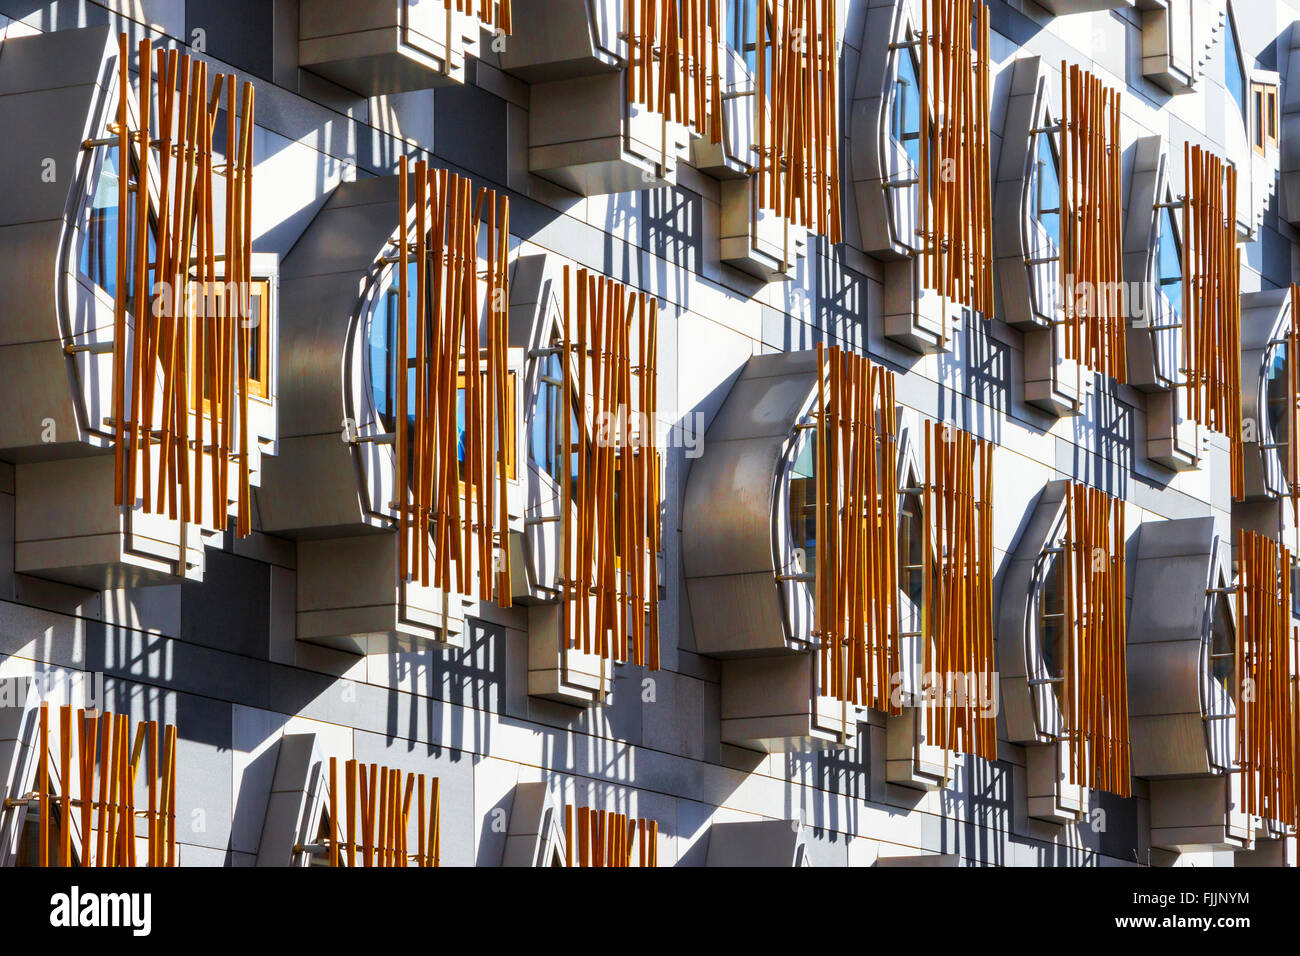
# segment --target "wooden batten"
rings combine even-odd
[[[350,759],[344,764],[343,787],[339,788],[338,758],[330,757],[328,827],[325,849],[330,866],[367,867],[436,867],[440,865],[440,779]],[[413,810],[416,822],[416,846],[410,846],[409,832]]]
[[[562,357],[562,392],[573,405],[577,421],[576,435],[569,415],[562,415],[562,445],[575,461],[568,494],[561,494],[562,560],[560,587],[562,646],[614,661],[627,661],[654,669],[659,667],[658,613],[661,487],[659,453],[654,444],[657,415],[657,300],[608,278],[564,266],[563,317],[556,347]]]
[[[512,34],[512,0],[442,0],[446,10],[477,17],[482,25],[506,35]]]
[[[235,502],[237,535],[251,533],[250,456],[248,426],[250,305],[254,87],[243,82],[237,101],[235,75],[208,74],[208,64],[175,51],[153,50],[148,39],[139,43],[140,80],[135,109],[138,128],[131,128],[128,36],[120,35],[118,57],[119,106],[115,131],[119,160],[118,209],[123,210],[117,240],[112,397],[116,504],[222,531],[230,502]],[[226,163],[214,166],[213,135],[221,108],[225,108]],[[224,243],[218,248],[215,227],[217,181],[225,178]]]
[[[1124,501],[1078,483],[1072,483],[1066,497],[1066,530],[1062,545],[1065,603],[1066,660],[1063,689],[1064,745],[1068,747],[1069,783],[1091,789],[1104,790],[1126,798],[1131,792],[1126,663],[1126,621],[1125,520]]]
[[[145,818],[146,866],[175,866],[177,861],[176,824],[176,773],[177,731],[174,725],[164,725],[159,748],[159,723],[152,721],[137,722],[133,736],[128,716],[65,706],[59,707],[59,755],[50,751],[50,705],[42,703],[39,708],[36,789],[31,798],[38,802],[38,866],[51,866],[49,828],[57,818],[60,830],[55,865],[68,868],[74,864],[72,837],[74,819],[78,821],[81,842],[78,866],[131,867],[140,865],[137,852],[138,818]],[[146,759],[147,809],[142,812],[135,807],[135,791],[141,757]],[[54,793],[49,777],[52,764],[58,767],[61,793]],[[78,794],[72,796],[73,759],[77,766]]]
[[[1240,379],[1241,347],[1240,263],[1236,245],[1237,170],[1202,147],[1185,144],[1186,193],[1183,202],[1183,338],[1187,417],[1228,437],[1231,450],[1231,488],[1234,499],[1241,499],[1245,492]]]
[[[662,116],[664,120],[689,127],[716,144],[723,140],[722,77],[721,57],[725,30],[721,0],[624,0],[624,28],[627,46],[625,77],[628,101]]]
[[[1268,538],[1243,529],[1239,538],[1236,598],[1238,634],[1235,650],[1233,691],[1237,737],[1237,762],[1242,775],[1242,789],[1245,813],[1294,827],[1300,824],[1297,803],[1298,774],[1296,729],[1300,722],[1300,705],[1297,670],[1300,665],[1300,635],[1291,620],[1293,556],[1288,548]]]
[[[919,174],[920,183],[921,285],[956,303],[986,315],[994,312],[990,133],[989,10],[977,0],[920,0],[922,25],[920,43],[920,101],[922,105]]]
[[[865,357],[818,345],[819,379],[817,400],[815,629],[820,639],[819,686],[822,694],[849,703],[897,713],[890,700],[891,679],[899,670],[898,619],[898,539],[894,375]]]
[[[657,867],[658,821],[645,818],[632,818],[625,814],[582,807],[565,806],[564,818],[566,853],[566,865],[572,867]]]
[[[993,445],[943,423],[929,422],[925,432],[925,481],[922,506],[925,533],[923,635],[926,673],[940,674],[946,682],[960,675],[973,678],[982,686],[993,686],[995,669],[993,645],[992,462]],[[994,761],[997,757],[996,716],[982,712],[980,700],[958,695],[949,700],[946,695],[927,704],[927,741],[948,751],[969,753]]]
[[[1059,274],[1064,307],[1062,353],[1083,366],[1124,383],[1127,369],[1124,291],[1122,271],[1120,93],[1109,89],[1093,74],[1062,61],[1060,160],[1062,227]]]
[[[752,193],[756,209],[772,211],[790,223],[825,236],[834,244],[843,240],[840,201],[837,20],[835,0],[760,0],[757,28],[757,75],[755,79],[756,139],[755,187]]]
[[[396,490],[398,518],[399,577],[449,592],[470,595],[508,607],[511,603],[507,494],[509,444],[513,439],[512,400],[507,388],[509,199],[483,187],[475,194],[469,178],[414,163],[414,211],[409,210],[407,158],[402,158],[398,189],[404,230],[414,221],[414,243],[405,234],[398,250],[398,339],[393,380],[408,383],[414,370],[414,408],[407,409],[407,388],[397,388]],[[458,456],[457,392],[464,393],[464,462]],[[480,232],[486,226],[487,257],[481,273],[478,255]],[[408,297],[413,292],[418,314],[408,317]],[[480,314],[486,313],[486,340],[480,338]],[[486,298],[479,300],[479,279],[486,279]],[[413,289],[408,264],[416,264]]]

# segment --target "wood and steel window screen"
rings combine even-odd
[[[832,244],[842,241],[839,157],[839,105],[836,0],[759,0],[760,14],[757,19],[757,75],[755,79],[756,182],[753,194],[756,209],[768,210],[797,225],[827,237]]]
[[[1071,483],[1066,496],[1065,531],[1059,547],[1064,580],[1064,605],[1065,663],[1061,698],[1071,783],[1091,789],[1103,790],[1125,797],[1130,796],[1130,757],[1126,671],[1126,626],[1125,517],[1124,502],[1079,483]]]
[[[815,463],[816,487],[815,631],[819,639],[819,686],[824,695],[849,703],[897,713],[890,699],[892,677],[899,672],[898,497],[896,474],[896,410],[893,373],[866,358],[819,344]]]
[[[138,820],[145,820],[146,845],[145,866],[176,866],[177,728],[152,721],[137,722],[133,736],[128,716],[65,706],[58,707],[58,755],[50,750],[50,705],[42,703],[39,710],[36,789],[24,802],[37,801],[39,837],[38,866],[50,866],[50,827],[58,817],[57,866],[73,866],[72,834],[74,821],[78,821],[82,847],[78,862],[81,866],[138,867]],[[147,807],[139,809],[135,803],[137,776],[143,758],[147,783]],[[52,793],[51,766],[57,766],[62,793]],[[77,797],[71,794],[74,759],[79,786]]]
[[[1060,166],[1061,200],[1069,206],[1063,217],[1059,269],[1064,308],[1063,353],[1080,364],[1123,383],[1126,379],[1126,352],[1122,264],[1120,96],[1087,71],[1062,61]]]
[[[397,346],[392,360],[398,363],[396,398],[396,499],[400,579],[511,606],[507,443],[514,436],[508,366],[508,267],[509,213],[508,198],[484,187],[475,194],[470,180],[445,170],[432,170],[424,160],[414,163],[414,243],[406,235],[410,216],[407,157],[402,157],[398,191],[403,227],[397,253],[398,297]],[[485,226],[486,262],[480,272],[478,249]],[[463,401],[463,433],[457,421],[457,406]],[[486,335],[480,335],[480,317],[485,314]],[[485,282],[485,296],[480,300],[480,279]],[[415,407],[407,408],[410,386]],[[415,334],[413,361],[409,339]],[[407,316],[412,300],[417,314]]]
[[[343,789],[339,789],[338,758],[330,757],[327,853],[329,866],[370,867],[436,867],[440,865],[440,779],[350,759],[344,764]],[[416,824],[416,846],[410,847],[409,832],[413,810]]]
[[[920,66],[921,124],[919,175],[920,186],[921,286],[982,314],[992,315],[994,308],[990,136],[989,11],[979,0],[921,0]]]
[[[1231,488],[1234,500],[1244,496],[1240,370],[1241,352],[1240,262],[1236,246],[1237,170],[1200,146],[1185,145],[1186,193],[1183,202],[1183,342],[1187,416],[1208,429],[1219,431],[1230,440]]]
[[[940,422],[928,422],[925,432],[925,483],[922,504],[925,543],[923,624],[925,673],[939,675],[945,681],[939,700],[927,701],[927,740],[950,751],[970,753],[994,761],[997,757],[996,716],[983,713],[979,689],[993,687],[995,672],[993,644],[993,445]],[[948,697],[947,689],[958,685],[965,691]]]
[[[512,32],[512,0],[443,0],[444,8],[448,11],[476,17],[485,26],[492,30],[508,35]]]
[[[566,865],[572,867],[657,867],[658,822],[645,818],[632,818],[625,814],[582,807],[576,809],[571,806],[565,806]]]
[[[1300,637],[1291,620],[1292,553],[1284,545],[1243,529],[1239,538],[1237,591],[1236,595],[1239,637],[1235,649],[1235,679],[1233,688],[1237,737],[1237,762],[1243,775],[1242,788],[1245,812],[1292,826],[1300,823],[1297,813],[1297,728],[1300,724],[1297,671]]]
[[[658,575],[657,556],[660,549],[660,456],[654,444],[657,415],[657,300],[611,279],[565,265],[563,311],[558,347],[562,359],[561,395],[573,396],[578,418],[561,413],[561,447],[572,464],[568,493],[561,495],[562,580],[560,584],[562,647],[655,669],[659,667]]]
[[[624,37],[627,44],[626,79],[628,100],[662,116],[668,121],[690,127],[716,145],[723,139],[722,70],[720,60],[723,50],[725,24],[722,15],[722,0],[624,0]]]
[[[137,129],[130,128],[127,35],[121,34],[118,55],[118,114],[107,138],[87,142],[88,147],[116,146],[119,158],[117,234],[111,425],[114,435],[115,503],[219,529],[224,528],[233,479],[238,535],[250,534],[248,400],[250,393],[250,310],[254,87],[243,82],[237,103],[234,74],[208,74],[208,63],[159,49],[155,59],[149,40],[139,43],[140,81],[136,99]],[[214,163],[213,138],[222,108],[225,114],[226,162]],[[190,395],[199,388],[209,399],[206,415],[196,417],[191,435]],[[217,205],[218,179],[225,178],[224,210]],[[194,286],[218,290],[214,296],[190,295]],[[219,215],[223,226],[219,246],[216,226]]]

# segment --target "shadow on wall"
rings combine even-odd
[[[1005,866],[1011,863],[1007,858],[1007,847],[1013,826],[1014,789],[1012,765],[1003,761],[991,762],[964,754],[959,760],[956,775],[956,787],[940,790],[941,815],[939,853],[944,854],[959,853],[965,860],[978,860],[987,865]]]

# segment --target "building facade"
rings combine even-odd
[[[0,863],[221,865],[1295,865],[1300,652],[1291,594],[1297,527],[1300,301],[1292,281],[1300,206],[1299,0],[86,0],[0,0],[0,664]]]

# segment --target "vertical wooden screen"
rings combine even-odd
[[[921,274],[922,286],[988,316],[994,310],[990,138],[989,11],[979,0],[919,0],[922,10],[920,90],[921,111],[920,168],[920,230],[924,245]]]
[[[146,512],[223,529],[234,480],[238,535],[251,533],[248,428],[254,86],[244,82],[236,103],[236,76],[216,73],[209,82],[208,63],[158,49],[156,66],[149,40],[140,41],[140,83],[136,99],[137,128],[130,128],[127,34],[120,34],[118,55],[119,108],[113,138],[119,166],[111,425],[114,433],[115,504],[141,507]],[[224,107],[226,162],[214,165],[213,136]],[[217,206],[217,181],[225,179],[224,210]],[[196,414],[191,435],[190,406],[205,410]]]
[[[1060,196],[1068,211],[1061,219],[1060,279],[1064,308],[1064,354],[1089,368],[1123,383],[1127,377],[1122,265],[1120,94],[1108,88],[1093,74],[1062,61],[1062,104],[1060,150]]]
[[[471,16],[476,16],[482,24],[492,29],[508,35],[512,32],[512,0],[443,0],[445,9]]]
[[[891,679],[899,670],[898,625],[898,506],[895,439],[896,415],[893,374],[865,357],[818,345],[819,367],[816,436],[816,482],[815,629],[820,637],[819,672],[821,693],[847,702],[891,712]]]
[[[574,807],[565,806],[566,864],[571,867],[657,867],[657,847],[658,821],[643,818],[634,819],[624,814],[581,807],[576,810],[576,827]]]
[[[342,791],[338,785],[338,759],[331,756],[327,845],[330,866],[395,867],[436,867],[440,865],[440,779],[349,759],[345,762]],[[409,833],[412,811],[416,814],[416,847],[409,846]]]
[[[1231,488],[1234,499],[1244,496],[1240,374],[1241,346],[1240,309],[1240,262],[1236,246],[1237,169],[1199,146],[1185,145],[1186,194],[1184,198],[1183,263],[1183,354],[1188,417],[1228,437],[1231,449]]]
[[[1072,782],[1088,788],[1104,790],[1126,797],[1130,795],[1130,759],[1126,673],[1126,587],[1125,554],[1126,541],[1124,501],[1078,483],[1072,483],[1067,494],[1066,531],[1062,544],[1066,648],[1063,693],[1065,734],[1069,743],[1069,765]]]
[[[754,200],[758,209],[769,210],[810,231],[825,235],[833,244],[842,241],[839,160],[838,26],[835,0],[758,0],[755,147],[757,154]]]
[[[1293,826],[1298,825],[1296,790],[1297,779],[1296,736],[1300,720],[1297,697],[1297,655],[1300,651],[1300,640],[1291,620],[1291,586],[1292,554],[1284,545],[1248,531],[1241,531],[1239,540],[1237,596],[1238,638],[1236,642],[1233,695],[1237,720],[1237,761],[1243,774],[1242,788],[1245,812]]]
[[[623,0],[627,56],[626,80],[628,100],[662,115],[666,120],[690,127],[714,143],[722,142],[723,130],[721,55],[723,51],[725,25],[722,14],[722,0]]]
[[[177,728],[152,721],[138,722],[132,735],[128,716],[59,706],[59,755],[50,750],[50,705],[42,703],[39,709],[37,787],[39,841],[38,866],[49,866],[49,829],[56,816],[59,822],[58,866],[72,866],[72,821],[78,821],[82,844],[78,863],[82,866],[119,867],[141,865],[137,854],[138,818],[144,817],[146,841],[145,866],[176,866],[176,776]],[[147,806],[142,812],[135,804],[135,791],[141,757],[146,762]],[[50,777],[51,765],[57,766],[62,793],[53,795]],[[80,792],[74,798],[70,789],[75,758]]]
[[[966,693],[948,699],[945,686],[941,700],[930,701],[927,710],[927,737],[930,744],[995,760],[997,756],[996,716],[983,713],[978,690],[992,688],[995,670],[993,646],[992,445],[944,423],[929,422],[925,432],[925,482],[922,505],[924,535],[924,601],[922,635],[925,645],[925,673],[939,673],[946,681],[961,680]]]
[[[571,415],[561,412],[564,466],[570,473],[568,494],[562,494],[562,552],[561,611],[563,646],[655,669],[659,668],[657,555],[660,549],[660,459],[654,443],[657,418],[657,300],[608,278],[565,266],[562,326],[558,344],[562,368],[561,394],[576,406],[576,435]]]
[[[399,577],[511,606],[511,579],[507,493],[509,443],[514,433],[507,361],[509,199],[483,187],[475,195],[470,180],[445,170],[431,170],[423,159],[414,164],[414,243],[402,239],[397,256],[398,316],[395,381],[406,384],[396,389],[396,443]],[[402,157],[398,193],[404,231],[409,227],[408,162]],[[485,222],[486,262],[479,272],[480,231]],[[486,312],[486,335],[480,336],[480,312]],[[463,435],[457,420],[458,402],[463,409]],[[406,408],[411,385],[415,407]],[[480,277],[487,282],[480,300]],[[407,316],[412,300],[416,315]]]

